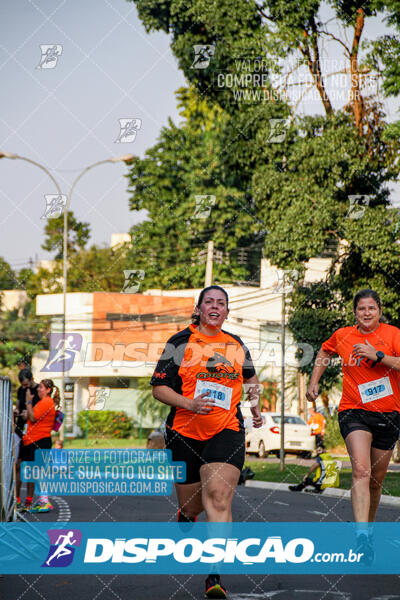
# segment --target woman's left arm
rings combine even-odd
[[[372,365],[378,359],[377,350],[366,340],[366,344],[355,344],[353,354],[357,358],[364,358],[368,360],[372,361]],[[400,371],[400,357],[392,356],[385,354],[384,353],[384,357],[378,363],[398,371]]]
[[[247,397],[251,404],[251,411],[253,418],[253,427],[258,428],[263,425],[263,419],[261,415],[260,408],[260,388],[263,388],[259,382],[257,375],[255,374],[250,378],[245,380]]]

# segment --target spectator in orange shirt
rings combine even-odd
[[[55,405],[59,403],[59,391],[51,379],[45,379],[40,382],[38,389],[39,402],[33,407],[32,402],[33,396],[28,389],[27,393],[26,408],[24,416],[27,420],[27,429],[26,433],[23,437],[23,445],[20,456],[22,461],[35,461],[35,451],[38,449],[51,449],[52,445],[51,433],[55,423],[55,416],[56,412]],[[31,512],[47,512],[53,508],[48,499],[47,494],[42,493],[37,504],[32,507],[32,503],[35,485],[34,482],[28,482],[27,487],[27,495],[25,503],[25,510]]]
[[[311,435],[315,436],[316,444],[316,448],[323,443],[323,439],[325,432],[325,419],[323,415],[315,410],[313,406],[310,411],[310,416],[308,422],[307,422],[311,429]]]

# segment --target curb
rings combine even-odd
[[[245,483],[245,487],[249,487],[256,488],[290,492],[288,484],[273,482],[267,482],[255,480],[247,480]],[[323,493],[323,497],[337,497],[335,498],[350,500],[350,490],[345,490],[338,488],[326,488]],[[400,497],[396,497],[388,495],[382,495],[381,497],[380,504],[391,506],[400,506]]]

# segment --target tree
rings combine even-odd
[[[78,221],[72,211],[68,211],[67,223],[68,225],[68,232],[67,249],[69,257],[75,254],[84,248],[90,237],[90,228],[89,223]],[[45,228],[45,240],[41,247],[48,252],[56,252],[54,259],[59,261],[63,256],[63,242],[64,220],[64,216],[60,215],[58,218],[48,218]]]
[[[262,234],[255,238],[255,233],[261,229],[255,206],[244,185],[239,186],[238,181],[220,161],[223,140],[221,134],[229,118],[221,109],[201,100],[192,90],[180,89],[177,93],[183,122],[179,127],[170,120],[168,127],[164,127],[155,146],[147,151],[144,160],[137,159],[130,174],[131,190],[130,206],[132,210],[147,209],[148,219],[132,228],[132,250],[127,257],[132,269],[145,270],[144,287],[191,287],[202,286],[204,279],[207,242],[212,239],[215,245],[214,278],[221,282],[256,279],[258,275]]]
[[[124,269],[129,269],[129,264],[127,260],[127,245],[114,248],[104,247],[93,245],[91,248],[78,252],[73,256],[69,270],[68,277],[68,288],[70,291],[101,292],[121,292],[124,282]]]
[[[18,282],[17,277],[15,273],[11,267],[4,259],[0,257],[0,290],[7,290],[14,289],[18,286]]]
[[[259,2],[240,0],[232,4],[228,0],[206,1],[165,0],[162,5],[154,0],[134,0],[146,29],[166,31],[172,35],[171,47],[185,76],[201,97],[220,106],[229,117],[222,132],[220,163],[233,174],[232,182],[243,185],[259,219],[267,230],[264,253],[276,265],[305,272],[305,262],[333,247],[332,266],[326,285],[320,286],[325,298],[316,297],[314,286],[304,286],[301,278],[292,298],[291,326],[299,341],[312,340],[316,348],[327,336],[329,327],[346,321],[351,313],[351,298],[359,287],[375,287],[382,296],[389,317],[397,323],[400,309],[398,289],[399,275],[399,217],[389,206],[389,183],[397,178],[400,166],[399,140],[400,122],[388,125],[373,77],[382,82],[386,94],[398,95],[400,91],[400,43],[394,34],[364,41],[367,21],[375,17],[385,18],[390,26],[400,28],[398,0],[330,1],[329,5],[318,0],[269,0]],[[348,73],[347,98],[336,109],[328,83],[332,75],[322,53],[327,42],[337,45],[344,57],[343,72]],[[321,115],[303,116],[297,114],[299,101],[314,89],[321,100]],[[324,21],[323,12],[328,6],[335,16]],[[326,386],[332,385],[336,376],[327,372]],[[278,137],[273,119],[282,120]],[[315,310],[320,327],[314,328]],[[301,90],[295,99],[291,89]]]
[[[328,339],[336,329],[346,324],[346,316],[338,297],[334,297],[328,283],[316,283],[307,287],[299,286],[297,292],[293,297],[290,307],[289,326],[295,340],[298,344],[305,343],[309,344],[313,347],[314,355],[320,350],[321,342]],[[340,364],[331,363],[325,371],[320,381],[320,389],[322,393],[330,389],[336,382],[341,371]],[[301,372],[311,375],[314,362],[310,362],[299,368]]]
[[[9,374],[11,369],[17,365],[20,361],[25,361],[29,364],[34,353],[44,349],[48,349],[48,335],[50,331],[50,319],[36,316],[34,302],[29,302],[24,306],[22,315],[18,315],[18,309],[2,312],[0,316],[0,338],[1,342],[0,349],[0,366],[1,372]]]

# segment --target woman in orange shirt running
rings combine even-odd
[[[23,437],[23,445],[20,456],[22,461],[35,461],[35,451],[38,449],[51,449],[52,445],[51,433],[55,423],[55,403],[58,404],[60,398],[58,389],[50,379],[45,379],[40,382],[37,392],[40,400],[32,407],[32,400],[33,396],[27,391],[26,409],[23,414],[27,421],[27,429],[26,433]],[[32,504],[35,486],[34,482],[27,482],[27,494],[24,509],[30,512],[47,512],[53,508],[49,501],[46,492],[40,495],[38,503],[33,507]],[[52,396],[54,390],[54,400]]]
[[[346,444],[352,466],[352,478],[351,495],[354,518],[356,522],[365,523],[374,521],[381,494],[382,484],[387,470],[394,446],[399,436],[400,391],[399,386],[400,356],[400,329],[381,322],[382,311],[380,297],[374,290],[364,289],[355,295],[353,302],[356,325],[338,329],[323,345],[317,356],[306,396],[309,401],[314,401],[318,395],[318,383],[332,356],[339,355],[342,361],[343,381],[343,390],[339,408],[339,423],[341,432]],[[364,535],[366,539],[360,538],[360,542],[368,543],[369,532],[366,524],[363,529],[360,525],[359,535]]]
[[[171,449],[173,461],[184,461],[186,465],[186,482],[175,484],[179,504],[178,521],[186,522],[195,521],[198,514],[205,510],[209,522],[228,522],[232,521],[231,504],[245,458],[245,434],[241,412],[239,406],[243,383],[247,382],[254,427],[261,427],[262,421],[259,406],[260,387],[249,352],[240,338],[221,329],[228,314],[228,295],[223,288],[213,285],[202,290],[196,307],[192,325],[172,336],[168,341],[151,380],[154,398],[172,407],[166,422],[166,447]],[[206,579],[206,596],[210,598],[225,598],[226,591],[220,580],[219,575],[214,573]]]

